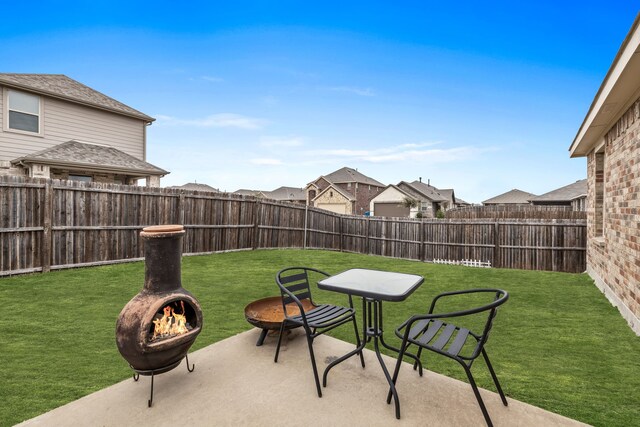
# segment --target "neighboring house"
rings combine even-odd
[[[262,192],[265,197],[276,200],[283,201],[288,201],[301,204],[306,204],[306,192],[304,188],[289,187],[283,186],[272,191]]]
[[[406,202],[408,200],[415,200],[414,196],[395,185],[389,185],[378,195],[371,200],[370,205],[370,212],[371,216],[393,217],[415,217],[419,208],[418,204],[414,207],[408,206]]]
[[[587,272],[607,297],[620,311],[636,334],[640,335],[640,13],[622,44],[591,105],[569,149],[571,157],[587,157]]]
[[[0,174],[127,184],[137,184],[137,179],[146,179],[146,186],[159,186],[161,177],[170,173],[146,162],[146,129],[155,119],[80,83],[64,75],[44,74],[14,74],[0,73],[0,120],[2,124],[0,135]]]
[[[345,214],[362,215],[369,211],[370,201],[385,189],[385,185],[359,172],[355,169],[344,167],[327,175],[322,176],[306,185],[306,200],[308,205],[328,210],[337,213]]]
[[[179,186],[171,186],[166,188],[175,189],[181,189],[191,191],[217,192],[219,192],[219,189],[214,188],[206,184],[196,183],[189,183]]]
[[[234,194],[245,196],[264,197],[266,197],[264,192],[259,190],[241,189],[240,189],[235,191],[232,193]]]
[[[530,199],[530,204],[538,206],[571,206],[574,211],[586,211],[587,187],[587,179],[576,181],[576,182]]]
[[[508,205],[512,206],[525,205],[529,205],[529,200],[537,196],[534,194],[522,191],[517,189],[512,190],[507,192],[486,200],[481,203],[486,206],[501,206]]]
[[[412,198],[418,202],[418,206],[414,210],[411,216],[415,217],[419,209],[423,217],[430,218],[434,218],[439,210],[445,211],[455,207],[455,199],[454,190],[440,190],[435,187],[430,185],[430,182],[424,183],[421,179],[411,182],[401,181],[397,186],[407,193],[411,194]]]
[[[371,214],[376,216],[399,217],[410,217],[415,218],[419,211],[423,217],[431,218],[435,217],[438,210],[445,211],[455,206],[455,201],[454,190],[450,189],[441,190],[424,183],[420,180],[409,183],[405,181],[401,181],[398,185],[390,185],[386,187],[384,191],[373,199],[370,204]],[[408,201],[414,201],[415,206],[408,206]]]
[[[306,202],[306,193],[305,189],[301,188],[283,186],[271,191],[240,189],[233,193],[246,196],[252,196],[262,198],[266,198],[281,201],[288,201],[296,203],[305,204]]]
[[[455,207],[464,207],[471,206],[472,204],[461,199],[456,197],[455,200]]]

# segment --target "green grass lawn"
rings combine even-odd
[[[282,267],[297,265],[311,266],[333,273],[356,267],[420,274],[426,278],[424,283],[406,302],[385,304],[385,323],[388,341],[393,343],[391,330],[412,314],[427,311],[432,297],[443,291],[476,287],[495,287],[507,290],[511,297],[498,314],[487,348],[507,396],[600,427],[638,425],[640,418],[640,341],[586,275],[499,269],[484,269],[429,264],[362,255],[310,250],[262,250],[183,258],[183,286],[197,297],[203,307],[204,327],[192,349],[198,349],[251,328],[244,318],[243,307],[253,300],[278,294],[273,275]],[[0,279],[1,330],[0,349],[0,425],[12,425],[130,377],[131,371],[115,346],[115,323],[121,309],[143,286],[144,264],[138,263],[70,270]],[[437,356],[426,355],[427,368],[466,381],[463,371],[456,362]],[[480,387],[495,390],[483,361],[479,359],[473,370]],[[345,304],[347,296],[316,290],[315,296],[318,301]],[[353,341],[353,330],[346,327],[333,331],[336,337]]]

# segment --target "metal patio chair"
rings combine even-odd
[[[313,341],[317,336],[348,322],[352,322],[358,347],[361,343],[351,296],[349,296],[349,307],[345,307],[327,304],[316,304],[312,298],[309,282],[309,272],[317,273],[327,277],[331,275],[317,269],[305,267],[289,267],[278,272],[275,280],[280,289],[284,311],[284,319],[281,326],[274,360],[277,364],[283,334],[286,329],[293,327],[303,327],[305,331],[318,395],[322,398],[322,395],[313,348]],[[309,300],[313,308],[305,310],[301,301],[305,299]],[[359,352],[360,357],[363,368],[365,365],[362,352]]]
[[[464,369],[487,424],[493,425],[474,379],[471,373],[471,367],[476,358],[482,354],[504,406],[509,405],[484,347],[491,331],[498,307],[505,303],[509,296],[506,291],[498,289],[471,289],[442,293],[433,298],[428,314],[424,315],[415,315],[404,322],[396,329],[396,335],[403,340],[392,380],[396,384],[404,354],[409,346],[414,345],[419,347],[417,357],[420,358],[423,349],[427,349],[457,361]],[[445,313],[434,313],[436,302],[442,298],[468,294],[479,294],[481,293],[494,294],[493,301],[488,304],[465,310]],[[480,314],[482,320],[486,319],[482,333],[478,334],[468,329],[447,322],[442,319],[460,318]],[[390,392],[386,403],[390,403]]]

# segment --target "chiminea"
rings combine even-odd
[[[143,288],[122,310],[116,323],[116,338],[118,349],[135,373],[133,378],[137,381],[140,375],[152,376],[150,407],[153,399],[153,375],[166,372],[178,366],[201,331],[203,321],[201,308],[194,296],[183,288],[181,282],[181,258],[182,238],[185,233],[183,225],[163,225],[144,228],[140,235],[144,239],[145,263],[145,279]],[[194,369],[189,366],[187,356],[187,368],[190,372]]]

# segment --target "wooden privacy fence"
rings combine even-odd
[[[456,208],[448,210],[445,214],[447,219],[549,219],[547,220],[559,219],[586,220],[586,211],[573,210],[572,206],[556,206],[534,205],[489,205],[487,206],[469,206]]]
[[[197,254],[265,248],[315,248],[427,261],[436,259],[489,261],[494,267],[580,272],[586,269],[586,225],[584,220],[527,220],[520,221],[460,220],[414,220],[406,218],[373,218],[339,215],[324,210],[283,202],[228,194],[52,180],[36,180],[19,177],[0,177],[0,275],[6,275],[141,260],[144,254],[138,232],[147,225],[176,223],[185,225],[184,254]]]

